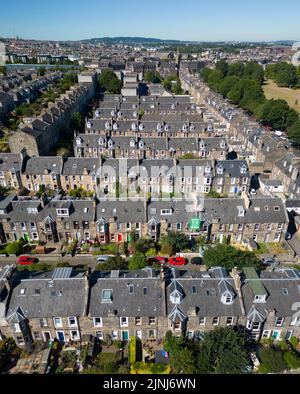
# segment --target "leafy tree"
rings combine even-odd
[[[198,372],[202,374],[210,374],[214,373],[219,374],[238,374],[245,373],[247,367],[250,363],[250,359],[249,357],[252,344],[245,330],[239,328],[225,327],[219,327],[212,331],[205,333],[203,339],[200,343],[198,356],[197,360]]]
[[[294,124],[289,127],[287,131],[288,133],[289,138],[291,138],[295,143],[300,144],[300,119],[294,123]]]
[[[192,374],[197,373],[195,352],[196,348],[189,345],[184,337],[177,337],[173,336],[169,330],[164,339],[164,348],[168,351],[169,355],[170,365],[172,369],[173,369],[175,373]]]
[[[283,357],[283,352],[272,347],[268,347],[262,349],[260,357],[262,363],[259,368],[259,372],[264,373],[277,373],[282,372],[285,368],[286,370],[286,364]]]
[[[107,92],[114,94],[120,94],[121,92],[122,86],[122,82],[120,81],[112,70],[103,70],[100,75],[99,78],[99,83],[102,90],[102,91]]]
[[[158,84],[162,82],[162,79],[159,73],[157,72],[149,72],[145,73],[145,78],[146,82],[156,84]]]
[[[231,270],[235,267],[241,268],[246,267],[253,267],[257,269],[262,265],[253,252],[244,251],[237,249],[230,245],[224,244],[219,244],[214,247],[210,247],[205,250],[204,257],[204,262],[209,268],[219,266],[226,268],[227,270]]]
[[[17,255],[21,254],[23,247],[23,243],[20,241],[15,241],[17,242],[8,243],[5,248],[5,252],[10,255]]]
[[[80,131],[84,130],[85,122],[85,120],[81,113],[77,112],[74,112],[72,115],[71,119],[70,126],[73,130]]]
[[[146,267],[147,265],[147,263],[145,255],[142,253],[137,253],[133,255],[133,256],[129,261],[128,268],[131,270],[138,270]]]
[[[130,244],[135,253],[141,253],[145,254],[149,249],[154,248],[154,241],[150,239],[142,238],[135,241],[132,241]]]
[[[114,257],[110,257],[105,263],[98,264],[96,267],[96,271],[105,271],[120,270],[124,269],[124,270],[128,269],[128,263],[122,257],[118,256]]]
[[[7,68],[4,66],[0,66],[0,74],[3,74],[5,77],[7,74]]]
[[[6,338],[1,341],[0,342],[0,372],[4,372],[5,368],[10,361],[11,358],[19,356],[20,352],[20,351],[17,346],[15,340],[12,338]]]
[[[288,351],[283,354],[283,358],[286,365],[288,369],[296,369],[300,368],[300,358],[298,355],[293,352]]]
[[[173,232],[175,231],[169,231],[168,234],[163,237],[161,242],[163,248],[165,245],[169,245],[173,254],[177,253],[186,249],[188,249],[190,242],[189,238],[183,233]]]

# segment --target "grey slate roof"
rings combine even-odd
[[[16,309],[20,307],[26,317],[30,318],[64,317],[73,316],[80,316],[84,315],[87,294],[85,278],[83,274],[73,271],[71,278],[67,279],[51,280],[52,273],[24,273],[19,275],[13,283],[13,289],[10,300],[8,305],[7,316],[11,315]],[[22,288],[24,294],[20,293]]]
[[[150,277],[146,270],[144,271],[134,271],[117,274],[115,278],[111,278],[110,273],[103,274],[101,278],[95,279],[91,289],[91,294],[89,315],[93,317],[106,317],[110,314],[118,316],[129,317],[148,317],[165,316],[164,301],[164,293],[158,273],[152,273],[153,277]],[[102,303],[102,290],[112,290],[112,303]],[[129,287],[133,285],[133,294],[129,294]],[[147,287],[147,291],[143,290]]]

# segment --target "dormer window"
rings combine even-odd
[[[163,124],[159,123],[157,125],[157,130],[158,132],[162,131],[162,125]]]
[[[205,168],[205,173],[210,173],[211,172],[211,168],[208,164]]]
[[[139,147],[140,149],[144,149],[144,142],[142,141],[139,142]]]
[[[123,114],[122,113],[120,110],[117,115],[119,119],[120,118],[121,118]]]
[[[220,147],[221,149],[225,149],[226,147],[226,142],[222,140],[220,143]]]
[[[115,111],[113,109],[111,112],[111,116],[114,117],[115,115]]]
[[[99,140],[99,145],[104,145],[104,140],[101,136]]]
[[[144,130],[144,125],[141,123],[139,126],[139,130],[142,131]]]
[[[132,131],[136,131],[136,124],[134,123],[132,123],[131,127]]]
[[[88,121],[87,123],[87,127],[89,130],[92,126],[90,121]]]
[[[104,303],[112,303],[113,299],[113,291],[108,289],[103,289],[102,291],[102,295],[101,302]]]
[[[265,303],[266,301],[266,295],[255,295],[254,299],[254,303]]]
[[[217,168],[217,173],[218,175],[222,175],[224,171],[224,168],[220,165],[218,165]]]
[[[205,145],[204,141],[201,141],[199,145],[199,146],[201,150],[205,149]]]
[[[208,131],[213,131],[213,127],[210,123],[207,128]]]
[[[76,144],[79,145],[81,145],[82,141],[80,137],[79,136],[76,140]]]
[[[137,118],[138,114],[137,111],[134,111],[133,113],[133,117],[136,118]]]
[[[161,211],[161,215],[164,216],[168,215],[172,215],[172,209],[162,209]]]
[[[164,128],[167,133],[169,130],[169,126],[167,125],[165,125],[165,128]]]
[[[134,139],[133,138],[130,142],[130,147],[134,148],[136,143]]]
[[[98,110],[94,112],[96,113],[95,114],[95,115],[97,119],[100,115],[100,114]]]
[[[116,122],[113,126],[113,130],[118,130],[118,125]]]
[[[244,217],[245,215],[245,209],[241,206],[239,206],[237,207],[238,211],[238,216],[240,217]]]
[[[175,291],[170,294],[170,300],[172,304],[180,304],[182,301],[182,294],[178,292],[180,291],[175,290]]]
[[[241,174],[245,174],[247,171],[247,166],[246,165],[242,165],[240,168],[240,172]]]
[[[34,207],[30,207],[32,208],[27,208],[27,212],[30,214],[37,214],[38,212],[38,208]]]
[[[109,140],[108,145],[109,148],[112,148],[114,144],[115,143],[111,140]]]
[[[182,129],[185,133],[187,130],[187,126],[185,123],[182,128]]]
[[[195,127],[192,123],[191,125],[190,127],[190,131],[193,131],[191,132],[195,131]]]
[[[110,123],[107,121],[105,124],[105,129],[110,130]]]
[[[56,211],[58,216],[69,216],[69,210],[66,208],[58,208]]]

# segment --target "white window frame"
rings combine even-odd
[[[79,330],[70,330],[70,337],[72,341],[80,341],[80,339],[81,339]],[[76,332],[76,337],[73,336],[73,333]]]
[[[54,317],[53,319],[54,327],[57,328],[63,328],[62,318],[60,317]],[[57,325],[55,320],[57,319],[58,320],[59,318],[60,322],[59,325],[58,323]]]
[[[212,325],[214,326],[218,326],[220,321],[220,318],[218,317],[213,317],[212,321]],[[217,321],[215,324],[214,321],[216,318],[217,320]]]
[[[102,317],[94,317],[93,320],[93,324],[95,328],[102,327],[103,327],[103,322]],[[97,320],[99,319],[101,321],[98,323],[95,321]]]
[[[69,317],[68,318],[68,323],[70,328],[77,328],[78,326],[78,324],[77,317],[73,316]],[[71,321],[71,319],[76,321],[75,322],[74,324],[71,324],[70,319]]]
[[[129,321],[128,317],[120,317],[120,327],[128,327],[129,323]],[[122,322],[123,319],[125,319],[125,322]]]

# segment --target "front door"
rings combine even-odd
[[[129,339],[129,332],[127,331],[122,331],[122,340],[124,341],[128,341]]]
[[[65,336],[63,331],[58,331],[57,333],[57,337],[60,342],[64,342],[65,340]]]

